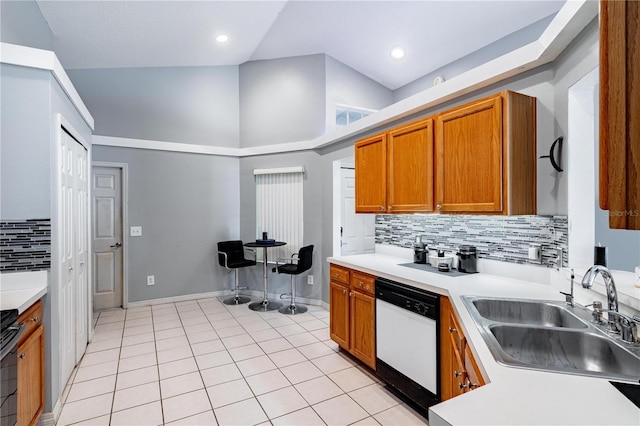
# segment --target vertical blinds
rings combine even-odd
[[[268,257],[270,262],[274,262],[278,258],[288,258],[293,253],[297,253],[303,244],[303,178],[304,168],[301,166],[277,169],[258,169],[254,170],[256,186],[256,238],[261,239],[263,231],[268,233],[268,238],[286,242],[288,245],[269,249]],[[262,261],[262,250],[257,250],[258,259]]]

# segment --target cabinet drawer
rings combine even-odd
[[[348,286],[349,284],[349,269],[338,266],[331,264],[330,267],[330,280],[337,282],[342,283]]]
[[[375,277],[373,276],[354,271],[352,271],[351,276],[351,282],[350,284],[352,289],[359,290],[369,294],[374,295],[375,289],[375,283],[374,285]]]
[[[42,324],[42,319],[43,311],[42,304],[41,300],[39,300],[35,303],[19,316],[18,321],[20,324],[24,324],[25,328],[22,336],[19,342],[19,344],[26,340],[29,336],[38,326]]]

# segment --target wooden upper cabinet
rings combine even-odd
[[[443,213],[532,214],[536,214],[536,109],[535,98],[507,91],[442,113],[437,117],[436,134],[436,192],[436,210]]]
[[[386,190],[387,180],[387,138],[386,134],[381,134],[356,142],[355,147],[356,213],[382,213],[386,211],[387,201]]]
[[[600,130],[599,204],[601,208],[609,211],[609,227],[617,229],[640,229],[640,1],[608,1],[602,0],[600,4],[600,112],[599,122]]]
[[[387,213],[406,212],[418,212],[433,211],[433,119],[429,118],[390,131],[388,139],[388,174]]]
[[[498,212],[502,211],[502,145],[502,98],[497,96],[439,115],[437,122],[436,156],[437,184],[437,209],[442,212],[453,211],[463,211]]]
[[[433,119],[428,118],[393,129],[388,132],[376,135],[355,143],[356,207],[356,213],[400,213],[433,211]]]

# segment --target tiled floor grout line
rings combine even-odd
[[[126,330],[135,327],[144,327],[146,321],[140,321],[148,318],[151,323],[151,331],[153,335],[153,344],[159,396],[162,424],[166,424],[165,409],[163,400],[162,381],[160,373],[160,362],[158,341],[184,336],[189,346],[189,352],[195,363],[199,378],[202,383],[202,389],[191,390],[173,395],[167,398],[176,397],[201,390],[205,392],[208,400],[210,409],[199,413],[191,413],[187,416],[170,420],[174,422],[183,420],[189,417],[197,416],[211,411],[216,422],[220,423],[218,417],[217,410],[241,402],[251,399],[255,400],[267,419],[266,423],[271,423],[278,419],[310,408],[314,415],[325,424],[327,423],[317,410],[316,406],[332,399],[345,396],[366,415],[361,419],[356,421],[356,423],[369,418],[375,422],[374,416],[403,403],[399,401],[379,413],[372,414],[350,394],[361,389],[375,385],[380,385],[380,381],[367,370],[352,362],[349,358],[345,358],[350,365],[328,373],[318,367],[314,360],[340,353],[327,343],[327,339],[322,334],[321,330],[326,330],[329,326],[325,320],[327,318],[325,313],[320,317],[314,315],[314,311],[309,312],[311,318],[295,319],[285,316],[281,318],[288,318],[290,322],[278,321],[280,317],[261,313],[243,313],[228,307],[218,298],[211,298],[204,301],[194,301],[194,309],[197,305],[199,313],[181,315],[192,310],[183,308],[189,304],[184,302],[167,304],[167,309],[157,309],[163,313],[155,313],[153,306],[149,307],[149,316],[145,315],[143,310],[134,312],[142,312],[130,318],[131,310],[124,309],[124,317],[122,321],[122,326],[116,366],[115,381],[111,403],[111,410],[109,414],[109,422],[113,420],[117,389],[120,378],[120,366],[124,348]],[[214,409],[214,402],[211,398],[203,373],[207,368],[203,369],[197,361],[198,357],[219,352],[224,350],[231,359],[231,363],[218,365],[209,368],[232,366],[242,374],[239,378],[218,383],[209,387],[220,386],[241,379],[243,384],[249,389],[251,396],[221,406]],[[307,406],[271,418],[260,399],[262,397],[271,393],[290,387]],[[331,384],[340,390],[341,394],[328,397],[312,404],[300,393],[297,386],[322,377],[328,379]],[[259,396],[249,383],[248,378],[277,370],[283,377],[288,385],[281,387],[264,391]],[[337,381],[329,375],[353,368],[366,375],[372,382],[347,391],[341,387]],[[300,364],[307,362],[322,372],[321,376],[306,379],[294,384],[289,376],[283,374],[282,369],[288,367]],[[247,376],[245,371],[240,370],[239,362],[250,360],[264,355],[276,368],[252,374]],[[207,324],[214,332],[215,338],[211,340],[196,341],[193,343],[189,336],[200,333],[207,333],[207,330],[188,333],[189,328],[197,327],[201,324]],[[280,363],[276,364],[272,356],[284,351],[293,351],[302,356],[302,360],[280,366]],[[218,340],[224,349],[207,352],[196,355],[193,346],[200,343],[212,342]],[[166,314],[171,316],[176,315],[180,325],[176,327],[164,328],[156,331],[156,327],[164,321],[156,322],[156,318]],[[260,344],[279,339],[283,339],[290,347],[268,352]],[[330,350],[330,354],[312,356],[313,352],[308,353],[300,349],[306,346],[315,345],[319,343],[323,345]],[[232,356],[232,351],[239,354],[243,351],[233,351],[247,346],[255,346],[260,349],[261,355],[250,355],[246,358],[242,356]],[[156,333],[175,328],[181,328],[182,335],[165,337],[164,339],[158,339]],[[228,325],[218,329],[214,328],[216,321],[210,317],[223,314],[230,316],[220,321],[232,320]],[[275,331],[279,337],[269,338],[258,342],[253,334],[271,330]],[[305,333],[314,337],[317,341],[311,341],[303,344],[293,343],[293,336],[301,335]],[[229,339],[237,336],[249,336],[250,342],[239,346],[230,345]],[[218,332],[223,329],[237,327],[243,332],[233,334],[223,337]],[[94,326],[116,323],[121,321],[110,321],[100,324],[101,315],[105,312],[100,312],[94,320]],[[315,324],[307,328],[301,324],[313,321],[323,322],[325,326],[317,328]],[[65,405],[72,387],[75,383],[75,378],[76,370],[63,406]],[[153,403],[152,401],[125,408],[122,411]],[[300,331],[293,327],[284,334],[282,328],[288,327],[298,325]],[[207,321],[187,320],[187,318],[201,318]],[[130,343],[126,346],[134,346],[146,343]],[[93,418],[79,421],[84,422],[103,416],[97,416]],[[175,360],[167,361],[165,363],[178,361],[185,358],[180,358]],[[126,371],[128,372],[148,367],[141,367]],[[171,347],[163,350],[174,350],[178,347]],[[146,333],[138,333],[129,336],[142,335]],[[100,364],[100,362],[86,366],[88,367]],[[147,354],[138,354],[129,356],[142,356]],[[91,353],[101,353],[100,349]],[[216,305],[220,305],[224,310],[219,309]],[[100,377],[85,380],[96,380]],[[180,376],[173,376],[166,379],[169,379]],[[133,387],[142,385],[136,383]],[[208,300],[212,300],[211,304],[207,303]],[[296,331],[290,335],[289,331]],[[112,332],[111,329],[104,332]],[[267,325],[261,324],[262,321]]]

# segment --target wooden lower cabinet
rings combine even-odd
[[[44,326],[42,324],[42,302],[37,302],[33,306],[22,314],[19,318],[19,322],[25,324],[25,332],[18,345],[17,390],[17,399],[18,411],[17,422],[18,426],[31,426],[37,424],[40,416],[44,410],[45,400],[44,384],[45,380],[45,354],[44,350],[45,344]]]
[[[448,298],[441,295],[440,301],[441,307],[441,396],[442,402],[483,385],[484,381],[474,358],[467,343]]]
[[[368,366],[375,370],[376,355],[375,348],[375,301],[373,283],[374,277],[335,265],[330,265],[331,279],[329,286],[330,290],[330,337],[342,348],[349,352]]]

